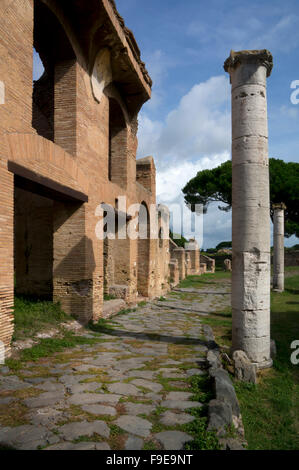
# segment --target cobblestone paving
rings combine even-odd
[[[153,449],[179,450],[194,438],[184,430],[184,426],[195,419],[189,409],[200,408],[203,404],[193,400],[190,388],[190,378],[194,375],[205,375],[205,359],[209,344],[204,337],[204,329],[200,319],[207,313],[230,304],[229,286],[222,283],[195,291],[191,289],[178,290],[170,293],[165,301],[156,301],[125,315],[119,315],[112,320],[113,330],[103,333],[84,333],[87,337],[98,338],[96,344],[79,346],[31,363],[25,363],[23,368],[14,373],[4,366],[0,376],[0,446],[10,446],[16,449],[60,449],[97,450],[124,449],[128,450]]]

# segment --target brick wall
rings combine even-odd
[[[92,1],[92,8],[86,8],[86,1],[61,3],[50,0],[35,2],[35,26],[32,0],[1,1],[0,8],[1,23],[0,28],[0,80],[5,84],[5,102],[0,108],[0,292],[1,299],[0,339],[4,341],[8,350],[13,328],[11,322],[12,316],[14,277],[14,258],[13,247],[14,231],[16,238],[15,261],[19,292],[41,294],[49,293],[49,286],[53,285],[53,298],[60,301],[64,310],[84,323],[99,318],[102,312],[105,266],[107,282],[127,286],[130,300],[136,299],[137,292],[150,297],[163,292],[169,281],[169,242],[162,240],[115,240],[105,251],[103,240],[97,238],[95,229],[99,219],[96,215],[96,208],[103,202],[115,206],[119,196],[126,196],[126,213],[132,203],[142,203],[148,207],[156,203],[156,173],[153,158],[149,157],[136,161],[138,113],[142,105],[150,96],[150,79],[134,45],[132,33],[125,29],[108,0]],[[95,99],[92,87],[91,75],[94,59],[99,50],[108,47],[111,51],[112,82],[106,87],[100,100]],[[34,44],[45,66],[46,74],[32,87],[32,50]],[[16,187],[16,213],[14,230],[14,182]],[[183,265],[180,261],[181,278],[185,277]],[[183,260],[183,252],[177,257]],[[109,158],[111,163],[109,180]]]

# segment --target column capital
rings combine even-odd
[[[273,59],[272,55],[268,50],[264,49],[265,50],[251,50],[235,51],[231,50],[230,55],[226,60],[224,64],[224,70],[229,73],[233,69],[235,69],[238,65],[243,64],[253,64],[262,65],[266,67],[267,71],[267,76],[268,78],[271,74],[273,66]]]
[[[285,204],[283,203],[273,203],[272,206],[272,210],[286,210],[287,208]]]

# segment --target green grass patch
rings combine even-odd
[[[55,338],[41,339],[40,343],[28,349],[24,349],[20,354],[20,359],[24,361],[36,361],[41,358],[50,356],[56,353],[68,348],[72,348],[78,345],[94,344],[98,341],[95,339],[86,338],[69,333],[68,333],[62,338]]]
[[[106,301],[115,300],[116,298],[115,296],[108,294],[104,294],[104,296],[103,300]]]
[[[203,406],[202,408],[192,408],[186,411],[196,418],[192,422],[182,426],[182,430],[193,436],[194,440],[185,444],[185,450],[220,450],[220,445],[217,437],[214,431],[207,431],[207,407]],[[212,398],[211,388],[207,377],[196,375],[188,379],[191,386],[192,397],[191,400],[203,403],[205,406]]]
[[[183,391],[189,392],[190,390],[188,386],[189,379],[184,379],[166,378],[161,375],[163,374],[159,374],[158,376],[157,374],[157,380],[163,387],[163,392],[179,391]],[[180,382],[184,383],[185,387],[182,386],[178,387],[172,385],[171,382],[173,382],[176,380],[180,380]]]
[[[142,450],[146,450],[151,451],[159,450],[159,447],[158,446],[154,441],[150,440],[145,442]]]
[[[16,372],[24,367],[24,362],[28,361],[33,362],[37,361],[41,358],[52,356],[56,353],[64,350],[69,348],[73,348],[79,345],[92,345],[97,343],[99,341],[97,339],[85,338],[81,336],[77,336],[70,332],[65,332],[64,338],[53,338],[41,339],[39,343],[30,348],[25,349],[20,352],[18,359],[7,359],[5,364],[12,370]]]
[[[206,273],[200,276],[197,275],[189,276],[182,281],[181,282],[178,287],[183,288],[201,288],[206,285],[213,285],[217,284],[223,280],[229,280],[231,277],[231,273],[227,272],[217,272],[217,271],[214,273]]]
[[[153,404],[153,400],[148,399],[144,398],[144,399],[141,397],[137,399],[138,398],[130,397],[121,397],[119,401],[119,403],[123,404],[126,403],[142,404],[146,404],[150,405]]]
[[[185,444],[185,450],[220,450],[221,448],[215,432],[211,431],[207,431],[207,418],[205,417],[196,416],[194,421],[183,426],[185,432],[189,434],[194,437],[194,440],[190,442]]]
[[[195,375],[191,376],[188,380],[191,386],[191,392],[193,395],[191,399],[192,401],[196,401],[205,404],[209,402],[213,397],[213,394],[211,390],[211,386],[207,376]]]
[[[111,424],[110,427],[110,437],[115,437],[120,436],[126,434],[126,433],[123,429],[118,426],[114,424]]]
[[[44,301],[27,298],[19,296],[15,296],[14,311],[14,318],[15,328],[13,338],[14,341],[23,339],[34,336],[37,332],[54,327],[59,327],[60,323],[69,321],[74,319],[61,310],[60,303],[55,303],[48,301]]]
[[[99,435],[96,433],[95,433],[91,436],[86,436],[88,435],[82,436],[80,436],[76,439],[72,441],[72,443],[77,444],[77,443],[86,442],[103,442],[103,438]]]
[[[201,322],[212,327],[216,342],[221,346],[231,346],[232,336],[232,319],[226,317],[221,311],[218,315],[215,311],[215,314],[204,317]]]
[[[0,425],[6,427],[15,427],[27,424],[29,424],[28,413],[28,408],[20,401],[14,401],[4,405],[0,405]]]
[[[138,310],[135,308],[131,309],[123,309],[118,312],[114,317],[122,316],[125,315],[136,312]]]
[[[96,322],[98,323],[89,322],[88,327],[91,331],[99,333],[111,333],[111,332],[114,328],[114,326],[107,320],[103,318],[101,318]]]

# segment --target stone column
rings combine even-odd
[[[280,292],[284,292],[284,213],[286,206],[282,203],[278,204],[273,204],[272,206],[274,213],[273,223],[274,225],[273,239],[274,245],[273,268],[273,290]]]
[[[232,335],[232,350],[243,350],[252,362],[260,368],[270,367],[272,363],[270,356],[270,223],[268,137],[266,87],[266,78],[270,76],[273,64],[270,52],[266,50],[232,52],[223,67],[229,73],[232,87],[232,243],[233,248],[232,299],[232,314],[233,318]]]

